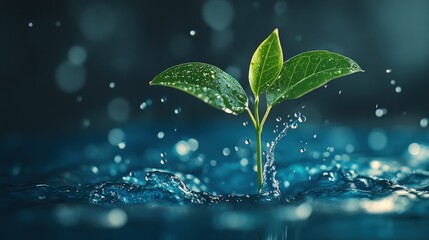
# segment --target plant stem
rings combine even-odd
[[[256,145],[257,163],[256,161],[257,166],[258,186],[258,192],[260,192],[262,188],[263,180],[263,174],[262,159],[261,138],[262,128],[260,124],[259,113],[259,95],[255,97],[254,107],[255,123],[256,121],[255,127],[256,141]]]
[[[261,192],[263,183],[263,172],[262,151],[262,144],[261,137],[264,124],[268,116],[272,106],[267,106],[267,108],[263,117],[260,121],[259,114],[259,96],[255,96],[254,109],[254,115],[249,108],[246,108],[246,109],[252,121],[255,128],[256,140],[256,149],[257,165],[258,187],[258,192]]]
[[[262,188],[263,180],[263,172],[262,159],[261,138],[262,128],[259,126],[258,125],[255,129],[256,135],[256,141],[257,159],[257,166],[258,184],[258,192],[261,192]]]

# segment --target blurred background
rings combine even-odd
[[[127,141],[141,139],[130,151],[131,156],[160,145],[159,140],[176,133],[173,143],[183,137],[192,137],[191,132],[219,141],[248,118],[243,114],[238,117],[227,115],[179,91],[160,87],[149,87],[148,82],[156,75],[170,66],[185,62],[200,61],[218,66],[239,80],[249,94],[248,79],[248,66],[253,52],[263,39],[275,28],[279,28],[285,60],[303,51],[324,49],[340,53],[353,59],[366,71],[334,82],[298,100],[283,103],[273,110],[269,125],[275,125],[274,116],[285,116],[305,107],[302,111],[314,125],[337,123],[357,128],[362,127],[388,128],[395,127],[423,129],[427,132],[429,103],[427,96],[429,69],[429,2],[425,0],[333,1],[264,0],[144,1],[89,1],[7,1],[1,3],[0,16],[0,80],[0,133],[2,172],[22,172],[21,166],[31,166],[59,159],[69,163],[76,157],[73,152],[83,152],[94,159],[111,158],[101,154],[100,146],[121,144],[126,133]],[[206,129],[219,134],[212,136],[203,135]],[[245,131],[247,137],[254,137],[249,126]],[[205,140],[198,139],[201,147]],[[218,144],[221,152],[224,145]]]

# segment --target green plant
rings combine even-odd
[[[153,85],[160,85],[179,89],[200,99],[210,105],[227,113],[236,115],[247,111],[255,128],[256,140],[258,184],[258,190],[261,190],[263,178],[261,143],[261,136],[264,124],[272,107],[287,99],[296,99],[336,78],[363,71],[353,60],[339,54],[322,50],[305,52],[293,57],[283,63],[283,55],[277,28],[260,44],[254,53],[250,63],[249,74],[249,83],[254,96],[253,113],[249,106],[248,97],[238,81],[222,70],[215,66],[209,64],[197,62],[186,63],[171,67],[158,75],[149,83]],[[259,110],[260,97],[266,93],[267,106],[261,120]]]

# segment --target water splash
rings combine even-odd
[[[126,178],[124,183],[117,183],[105,182],[94,186],[94,190],[90,192],[89,201],[95,204],[131,204],[152,203],[177,204],[181,205],[188,204],[197,204],[208,205],[218,203],[257,202],[259,198],[258,196],[228,194],[226,195],[212,195],[206,192],[200,190],[201,184],[194,185],[192,190],[189,188],[189,181],[196,183],[194,176],[187,178],[188,184],[187,184],[174,174],[170,172],[156,170],[146,171],[146,173],[144,181],[135,176],[132,178]]]
[[[262,193],[267,201],[270,201],[274,199],[279,198],[281,194],[279,186],[279,182],[276,178],[277,171],[274,164],[275,156],[275,149],[277,145],[282,138],[287,135],[287,133],[290,128],[295,129],[297,128],[299,123],[302,123],[306,121],[306,117],[299,112],[294,114],[295,120],[292,120],[292,122],[286,122],[286,123],[283,129],[269,145],[269,149],[266,155],[266,162],[264,166],[263,179],[263,184],[261,193]]]

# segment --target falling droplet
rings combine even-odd
[[[114,87],[115,89],[115,83],[114,82],[110,82],[109,85],[109,87],[113,89]]]
[[[251,144],[251,140],[250,139],[246,139],[245,142],[246,146],[247,145]]]
[[[300,148],[299,152],[300,150],[300,153],[304,153],[306,150],[306,148]]]
[[[388,74],[392,72],[392,69],[388,68],[390,69],[386,69],[386,73],[388,73]]]
[[[163,139],[165,135],[164,132],[161,131],[157,133],[157,138],[159,139]]]
[[[225,156],[229,156],[231,151],[230,150],[229,148],[225,147],[222,151],[223,155]]]
[[[28,27],[32,28],[34,25],[32,22],[29,22],[28,25]]]
[[[338,93],[340,96],[342,92],[340,89]]]
[[[160,99],[161,103],[163,103],[167,102],[167,97],[163,96],[165,97],[163,97]]]
[[[395,80],[391,80],[390,83],[391,85],[395,85],[396,81]]]
[[[317,134],[314,134],[313,137],[315,140],[317,138]]]
[[[182,108],[178,107],[174,109],[174,114],[178,115],[179,114],[180,114],[182,110],[180,109]]]
[[[397,93],[400,93],[402,90],[403,89],[399,86],[398,85],[395,89],[396,94]]]
[[[302,123],[305,122],[306,122],[306,117],[304,115],[300,114],[298,117],[298,121]]]
[[[277,122],[280,122],[282,119],[279,115],[276,119]]]
[[[167,163],[167,161],[166,156],[167,158],[167,153],[165,152],[161,152],[160,155],[161,158],[160,163],[163,165]]]
[[[375,114],[377,117],[381,117],[387,114],[387,110],[388,109],[384,108],[379,109],[381,108],[377,109],[376,108]]]
[[[247,120],[246,122],[245,120],[242,124],[243,126],[247,126],[248,124]]]
[[[140,109],[142,110],[146,108],[147,106],[146,102],[144,102],[140,104]]]
[[[189,34],[192,36],[195,36],[197,32],[195,31],[197,30],[190,30]]]

